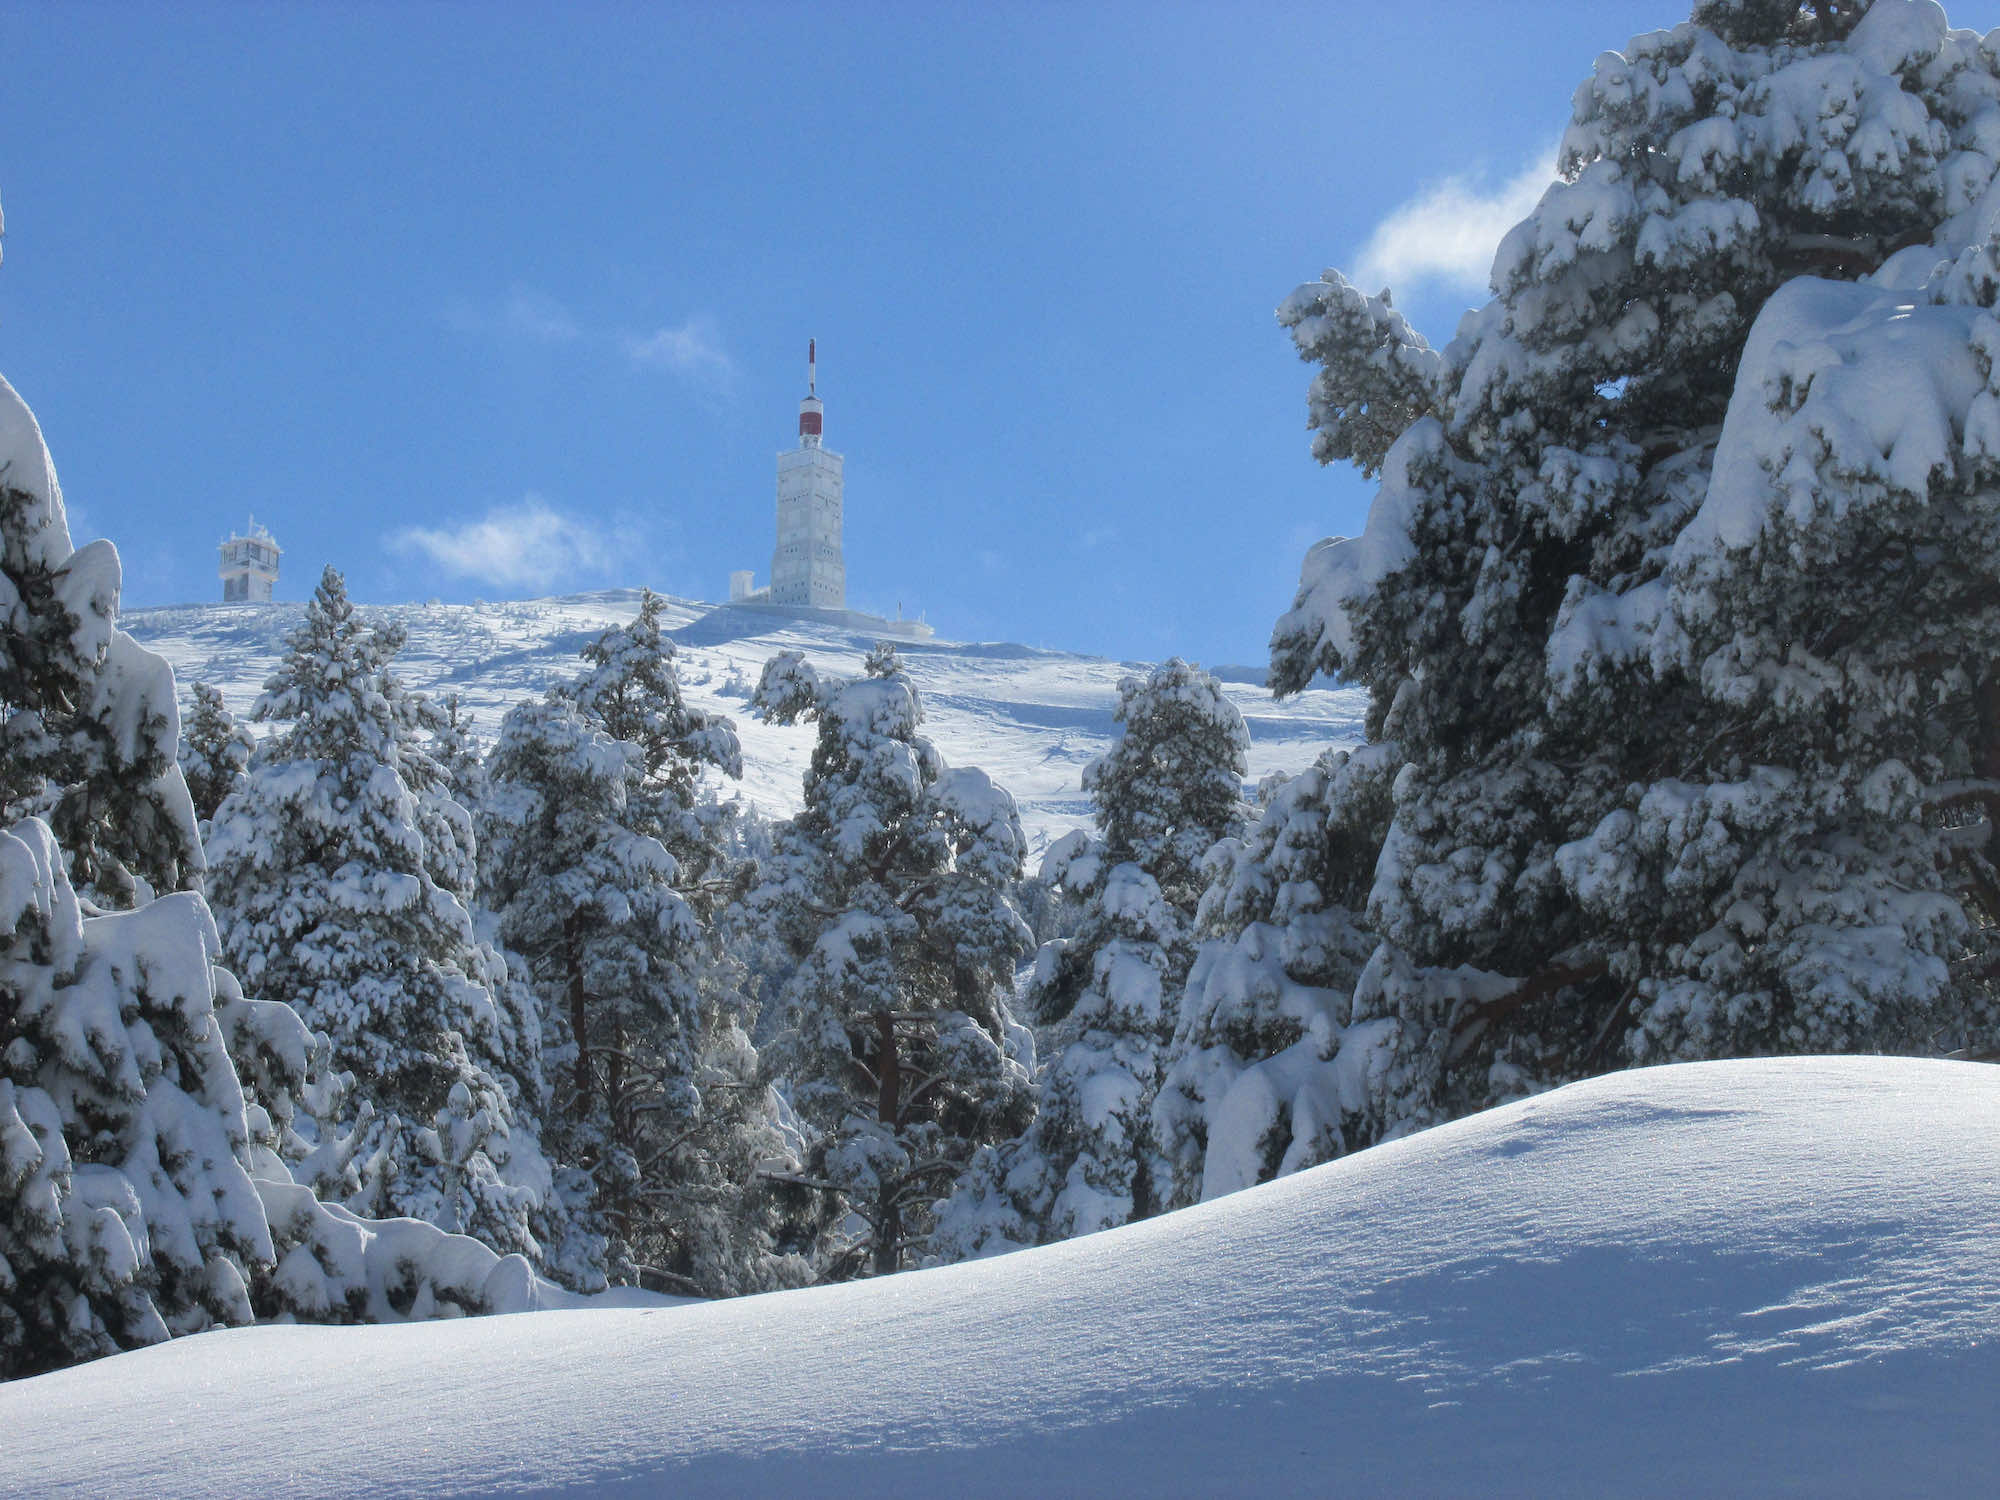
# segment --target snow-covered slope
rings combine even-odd
[[[1034,850],[1089,820],[1090,808],[1080,789],[1081,772],[1113,739],[1117,681],[1136,665],[1018,645],[897,640],[913,678],[924,696],[928,733],[952,765],[978,765],[1015,796]],[[436,693],[457,691],[489,742],[507,706],[577,672],[577,651],[605,627],[626,622],[637,612],[638,591],[617,590],[537,601],[472,605],[399,605],[363,610],[372,619],[399,622],[410,636],[398,664],[409,686]],[[815,665],[852,675],[877,636],[806,617],[670,600],[666,614],[679,650],[680,681],[691,703],[735,717],[745,749],[744,795],[776,817],[796,812],[815,732],[811,726],[775,727],[751,719],[744,700],[768,657],[778,650],[802,650]],[[246,714],[303,612],[303,604],[216,605],[130,610],[120,618],[124,628],[169,660],[181,684],[200,679],[219,687],[232,713]],[[1358,742],[1366,696],[1358,690],[1312,690],[1279,703],[1253,681],[1233,681],[1228,690],[1251,728],[1251,781],[1275,770],[1300,771],[1327,745]]]
[[[209,1334],[0,1389],[0,1489],[33,1495],[433,1495],[505,1491],[610,1494],[1991,1494],[2000,1464],[2000,1067],[1886,1059],[1804,1059],[1665,1067],[1580,1084],[1182,1213],[1037,1251],[877,1281],[667,1310],[539,1313],[455,1323],[355,1329],[266,1328]]]

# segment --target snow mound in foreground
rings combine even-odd
[[[885,1280],[672,1309],[549,1312],[436,1324],[349,1329],[269,1327],[208,1334],[0,1389],[0,1489],[38,1494],[435,1495],[482,1492],[851,1494],[1416,1492],[1505,1493],[1990,1493],[2000,1446],[2000,1067],[1872,1058],[1731,1062],[1648,1069],[1583,1083],[1185,1212],[1041,1250]]]

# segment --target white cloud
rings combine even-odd
[[[695,316],[677,327],[663,327],[646,336],[629,335],[623,340],[627,355],[637,367],[663,369],[704,384],[727,384],[735,374],[735,364],[722,345],[720,336],[711,319]]]
[[[519,502],[496,506],[482,518],[445,528],[407,527],[388,536],[387,543],[395,552],[422,554],[449,574],[509,588],[553,588],[584,574],[603,574],[622,553],[617,540],[578,516],[557,510],[532,494]]]
[[[556,299],[517,283],[498,307],[481,308],[459,300],[447,310],[447,322],[462,333],[486,336],[520,338],[543,343],[573,342],[583,337],[585,332],[565,306]]]
[[[646,334],[584,324],[559,300],[517,283],[500,304],[480,306],[458,299],[445,310],[445,321],[458,332],[469,336],[545,344],[572,344],[601,359],[622,353],[633,369],[666,371],[713,393],[729,391],[738,371],[713,318],[695,314],[677,326],[664,326]]]
[[[507,330],[547,342],[569,342],[581,337],[582,330],[567,309],[554,298],[518,285],[511,290],[502,313],[502,324]]]
[[[1441,180],[1390,212],[1375,228],[1356,261],[1350,280],[1367,292],[1388,286],[1400,293],[1429,282],[1478,293],[1486,288],[1494,255],[1504,234],[1529,214],[1553,180],[1553,151],[1542,153],[1506,183],[1486,192],[1461,175]]]

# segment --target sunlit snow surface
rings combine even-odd
[[[927,733],[952,765],[977,765],[1015,796],[1033,853],[1090,818],[1090,806],[1079,788],[1082,769],[1112,742],[1117,681],[1142,666],[1019,645],[896,640],[910,674],[924,698]],[[639,605],[637,590],[617,590],[547,600],[475,605],[362,606],[366,618],[402,624],[410,638],[397,663],[408,685],[429,693],[458,692],[489,744],[508,706],[578,672],[578,651],[606,627],[631,620]],[[744,796],[776,817],[796,812],[815,734],[811,725],[780,727],[754,721],[745,700],[767,658],[779,650],[801,650],[816,667],[855,676],[876,636],[803,617],[669,600],[666,613],[684,693],[694,705],[733,717],[745,748]],[[181,684],[204,680],[219,688],[232,713],[246,714],[304,612],[297,603],[141,609],[123,613],[119,624],[170,662]],[[1358,690],[1311,690],[1281,702],[1250,681],[1231,681],[1227,691],[1250,725],[1252,783],[1273,770],[1302,771],[1325,746],[1357,744],[1366,696]]]
[[[265,1328],[204,1335],[0,1389],[0,1489],[35,1495],[854,1494],[1991,1494],[2000,1463],[2000,1067],[1940,1062],[1812,1059],[1708,1064],[1624,1073],[1506,1108],[1185,1212],[1039,1251],[877,1281],[667,1310],[566,1312],[366,1329]]]

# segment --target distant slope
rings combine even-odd
[[[541,1313],[445,1324],[355,1329],[262,1328],[205,1335],[0,1389],[0,1490],[35,1495],[914,1494],[1992,1494],[2000,1444],[2000,1067],[1876,1058],[1730,1062],[1635,1071],[1577,1085],[1179,1214],[1012,1257],[876,1281],[668,1310]]]
[[[925,700],[929,732],[950,763],[979,765],[1014,794],[1035,848],[1088,821],[1090,808],[1080,789],[1080,773],[1113,739],[1117,681],[1140,665],[1017,645],[956,643],[934,640],[896,642]],[[508,706],[576,672],[576,653],[600,631],[634,616],[638,591],[616,590],[551,599],[497,604],[363,607],[368,617],[400,623],[410,639],[398,662],[409,685],[430,692],[457,691],[489,741]],[[813,620],[672,599],[668,604],[682,685],[692,703],[733,716],[745,748],[744,795],[777,817],[796,811],[815,731],[763,725],[750,718],[744,699],[771,653],[799,649],[818,665],[852,674],[877,637]],[[302,604],[212,605],[130,610],[122,626],[169,659],[183,685],[197,678],[219,687],[233,712],[246,713],[303,613]],[[1252,730],[1251,782],[1273,770],[1302,770],[1326,745],[1358,743],[1366,696],[1357,690],[1312,690],[1279,703],[1258,682],[1237,680],[1227,688]]]

